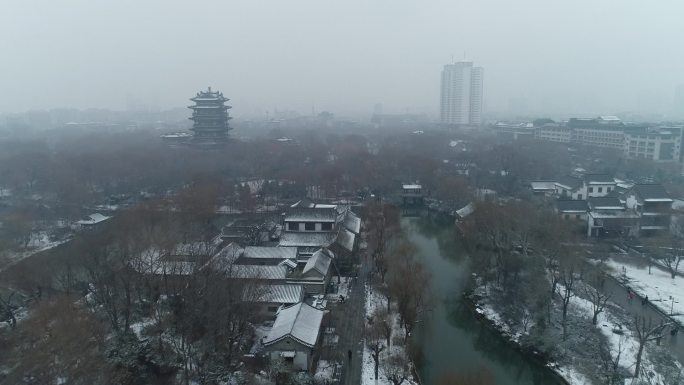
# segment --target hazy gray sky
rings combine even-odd
[[[522,98],[530,108],[576,111],[611,111],[670,108],[674,86],[684,83],[684,0],[468,0],[415,1],[393,0],[222,0],[184,1],[162,0],[3,0],[0,6],[0,113],[60,107],[125,109],[137,103],[161,109],[188,105],[187,98],[210,84],[232,99],[234,115],[248,115],[274,108],[311,112],[312,105],[343,114],[370,114],[374,103],[382,102],[387,112],[437,112],[441,66],[463,54],[485,68],[486,110],[507,110],[510,98]]]

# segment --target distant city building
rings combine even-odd
[[[568,126],[555,123],[548,123],[541,126],[535,128],[535,139],[549,141],[564,143],[570,143],[572,140],[572,129]]]
[[[535,134],[535,128],[532,122],[504,122],[500,121],[490,126],[490,127],[497,132],[500,136],[506,136],[514,140],[523,139],[530,139],[534,138]]]
[[[588,119],[586,118],[572,118],[567,122],[567,126],[572,130],[572,142],[579,144],[593,146],[621,149],[624,147],[624,126],[618,117],[612,116],[603,116],[601,117]]]
[[[626,131],[625,132],[624,154],[631,158],[643,158],[655,161],[662,162],[678,161],[680,159],[682,140],[682,127],[645,127]]]
[[[440,111],[441,123],[445,125],[480,125],[482,121],[481,117],[483,100],[483,67],[474,67],[472,62],[464,61],[445,65],[442,72],[441,83]]]
[[[684,126],[664,125],[639,125],[622,123],[619,118],[612,116],[602,116],[597,118],[572,118],[564,123],[546,123],[534,126],[534,138],[538,140],[577,144],[596,147],[610,148],[622,151],[628,158],[640,158],[652,160],[658,162],[677,162],[682,160],[682,152],[684,136]],[[498,123],[491,127],[502,135],[513,129],[519,130],[519,128],[511,127],[511,124]]]
[[[200,144],[215,144],[223,142],[227,139],[227,133],[231,128],[228,124],[229,117],[228,110],[232,107],[224,104],[230,99],[224,97],[223,94],[217,91],[212,91],[209,86],[206,91],[198,92],[196,96],[190,99],[195,105],[187,107],[193,110],[192,116],[189,119],[193,121],[193,142]]]

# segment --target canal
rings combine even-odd
[[[422,343],[425,362],[420,371],[424,385],[435,384],[445,372],[473,372],[479,369],[486,369],[495,377],[497,385],[559,385],[563,383],[547,368],[522,354],[476,317],[463,300],[462,295],[469,274],[467,261],[453,235],[453,225],[448,221],[424,216],[402,219],[402,226],[411,240],[417,246],[418,254],[432,275],[431,293],[433,301],[430,313],[424,317],[417,330],[417,336]]]

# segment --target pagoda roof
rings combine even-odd
[[[223,108],[224,109],[228,109],[232,108],[231,106],[227,105],[216,104],[214,105],[196,105],[188,106],[188,108],[193,109],[219,109]]]

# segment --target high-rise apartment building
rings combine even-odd
[[[483,87],[483,67],[474,67],[472,62],[468,61],[462,61],[445,65],[442,72],[441,85],[440,110],[441,123],[447,125],[480,125],[482,121]]]

